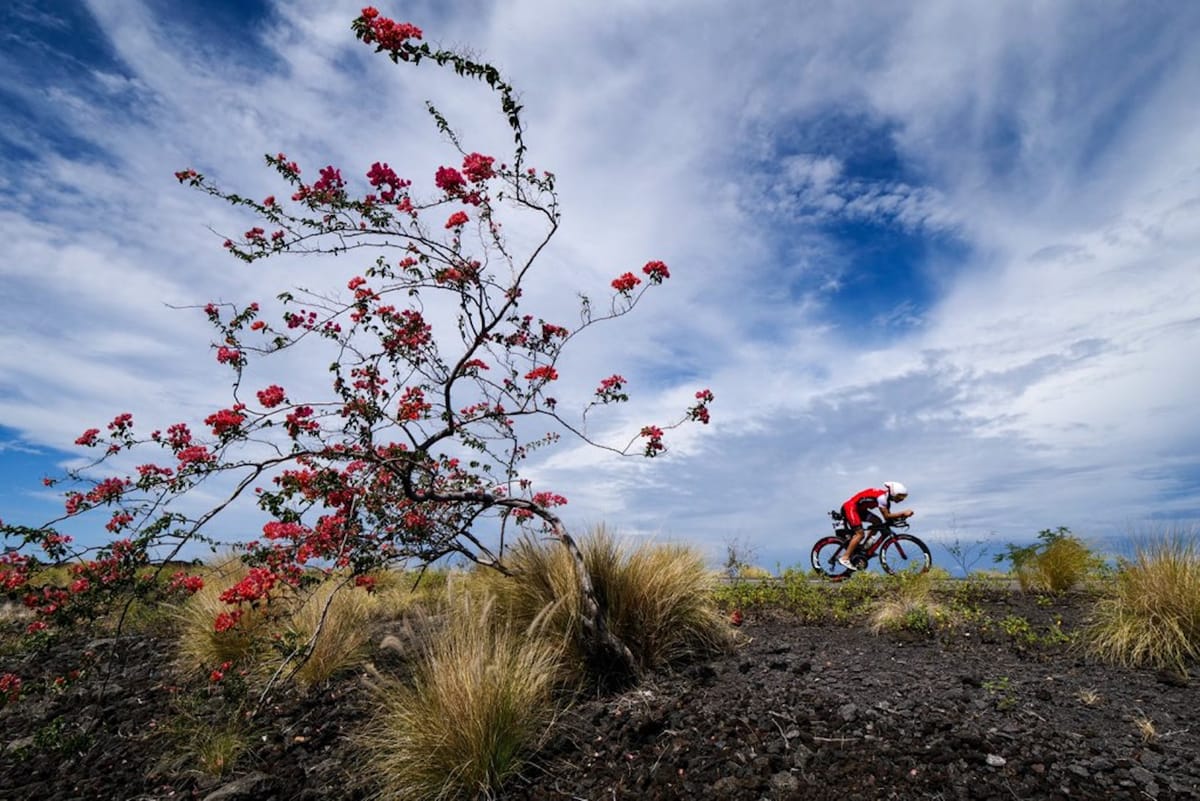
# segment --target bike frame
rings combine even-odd
[[[882,524],[864,526],[864,536],[856,551],[863,556],[864,560],[869,563],[871,559],[875,559],[882,547],[894,534],[888,526]],[[844,527],[834,532],[847,546],[853,535],[853,531]]]
[[[862,554],[866,564],[876,557],[885,544],[895,536],[894,528],[908,529],[909,525],[905,519],[891,523],[884,521],[873,520],[863,525],[864,536],[857,549],[857,554]],[[835,518],[834,513],[830,513],[833,518],[832,524],[834,529],[834,534],[847,545],[853,535],[853,530],[844,525],[844,518],[839,512]]]
[[[884,521],[869,517],[863,524],[864,539],[856,550],[853,560],[861,571],[867,569],[873,559],[878,558],[886,573],[895,574],[897,568],[906,568],[913,557],[923,557],[923,572],[930,568],[932,561],[928,547],[917,537],[905,532],[909,527],[907,520]],[[833,525],[833,534],[819,538],[812,548],[810,558],[813,569],[819,574],[834,581],[840,581],[849,576],[851,572],[839,573],[835,561],[845,550],[854,531],[845,525],[844,516],[837,510],[829,512]],[[893,559],[893,550],[899,565],[890,564]],[[917,549],[910,556],[910,549]]]

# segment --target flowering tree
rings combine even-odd
[[[570,418],[552,396],[562,350],[581,330],[632,311],[646,290],[671,276],[663,261],[651,261],[612,280],[612,297],[599,309],[584,296],[574,329],[522,310],[523,284],[559,226],[559,212],[553,174],[528,167],[519,106],[495,67],[421,43],[422,31],[365,8],[352,25],[357,38],[398,64],[432,63],[485,83],[495,94],[514,137],[513,154],[506,161],[464,149],[445,118],[429,105],[434,123],[458,152],[453,164],[438,167],[424,191],[384,162],[373,162],[359,186],[328,165],[309,183],[299,165],[282,153],[265,157],[288,191],[259,201],[226,191],[191,168],[176,173],[177,180],[254,214],[257,224],[223,244],[233,256],[250,263],[281,253],[368,253],[367,266],[330,293],[284,292],[278,319],[269,319],[259,305],[209,304],[202,310],[216,330],[215,359],[233,373],[231,402],[203,419],[203,434],[185,422],[139,435],[128,412],[82,434],[75,444],[95,450],[97,459],[66,476],[65,514],[41,527],[0,524],[5,539],[40,548],[53,560],[73,560],[71,587],[30,590],[29,547],[1,558],[0,583],[39,614],[31,629],[88,613],[99,602],[138,587],[152,554],[176,555],[188,542],[213,542],[213,520],[236,503],[254,500],[265,519],[260,538],[246,545],[249,575],[223,596],[230,606],[214,623],[219,630],[235,626],[243,609],[305,580],[307,566],[337,566],[367,585],[370,571],[392,563],[424,565],[452,554],[504,571],[503,536],[509,525],[542,527],[573,552],[586,608],[584,640],[598,666],[630,670],[629,654],[609,633],[574,541],[554,510],[567,499],[522,477],[520,467],[529,454],[567,434],[618,453],[653,457],[665,451],[663,432],[689,421],[708,422],[712,393],[703,389],[674,422],[647,426],[617,445],[598,442],[586,431],[589,410],[629,400],[622,375],[599,376],[592,401]],[[252,364],[298,348],[312,361],[330,354],[328,392],[303,398],[282,385],[252,385]],[[104,513],[115,541],[93,553],[75,549],[63,529],[82,514]],[[541,233],[523,253],[511,248],[502,233],[502,211],[535,219]],[[203,483],[224,488],[221,501],[201,513],[187,512],[182,500]],[[149,452],[131,474],[96,478],[119,454]],[[199,580],[180,575],[168,587],[193,592]]]

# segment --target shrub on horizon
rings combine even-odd
[[[1104,560],[1093,553],[1083,541],[1071,533],[1069,528],[1060,526],[1056,530],[1046,529],[1039,532],[1037,542],[1026,546],[1019,546],[1009,543],[1004,550],[993,558],[997,564],[1009,560],[1013,572],[1023,590],[1060,594],[1075,588],[1091,576],[1098,575],[1104,567]]]

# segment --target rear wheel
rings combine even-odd
[[[919,539],[912,535],[900,534],[892,537],[882,546],[880,553],[880,559],[883,569],[889,574],[904,572],[924,573],[930,569],[932,560],[928,547]]]
[[[811,552],[811,563],[814,571],[826,578],[835,581],[841,581],[847,578],[853,571],[848,570],[836,561],[845,551],[845,542],[836,536],[827,536],[817,541]]]

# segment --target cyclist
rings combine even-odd
[[[838,560],[841,565],[851,571],[859,569],[850,560],[864,536],[863,517],[872,513],[885,522],[905,519],[912,516],[913,512],[909,510],[893,512],[890,505],[894,502],[903,502],[908,496],[906,487],[901,482],[889,481],[884,483],[882,488],[870,488],[862,490],[843,503],[841,508],[846,527],[853,532],[846,549]]]

